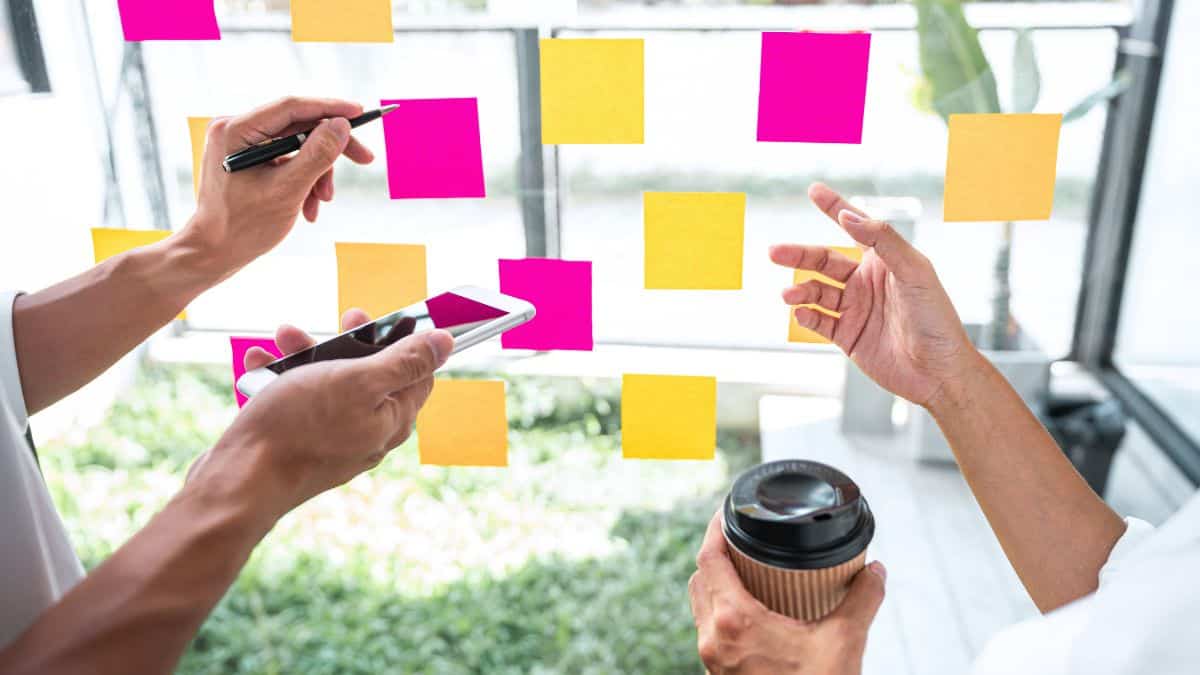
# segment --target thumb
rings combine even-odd
[[[454,347],[454,340],[450,333],[444,330],[435,330],[411,335],[370,357],[359,359],[356,364],[371,384],[368,393],[388,395],[431,377],[448,359]]]
[[[860,631],[862,636],[865,636],[873,621],[885,596],[886,569],[880,562],[876,561],[868,565],[855,576],[843,601],[830,617],[837,617],[845,623]]]
[[[899,281],[910,282],[918,281],[929,265],[927,259],[895,230],[891,225],[886,222],[867,218],[846,208],[838,214],[839,224],[861,245],[872,248]]]
[[[287,170],[299,176],[308,191],[322,175],[326,173],[349,144],[351,127],[345,118],[334,118],[322,121],[309,135],[295,159],[287,163]]]

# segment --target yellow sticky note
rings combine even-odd
[[[198,197],[199,193],[203,158],[206,145],[207,129],[212,120],[212,117],[189,117],[188,121],[193,159],[193,178],[194,192]]]
[[[392,0],[291,0],[293,42],[394,42],[394,31],[392,9]]]
[[[736,290],[742,288],[743,254],[746,195],[742,193],[644,193],[645,289],[715,289]]]
[[[640,39],[543,39],[540,44],[543,144],[640,144],[644,142],[644,41]]]
[[[717,385],[716,378],[708,377],[648,375],[625,374],[622,380],[622,401],[621,405],[623,457],[631,459],[711,460],[715,457]]]
[[[818,344],[828,344],[830,341],[814,331],[799,325],[794,314],[795,306],[789,310],[789,331],[788,338],[789,342]],[[814,279],[841,289],[846,288],[844,284],[822,274],[806,270],[795,270],[793,284],[798,285]],[[862,261],[863,251],[857,247],[840,247],[830,246],[829,249],[840,253],[858,262]],[[840,313],[829,311],[817,305],[801,305],[840,319]]]
[[[507,420],[504,382],[438,379],[435,383],[431,396],[418,414],[416,425],[420,463],[428,465],[459,466],[489,466],[500,467],[508,465]]]
[[[944,216],[945,221],[1004,221],[1049,219],[1052,212],[1060,131],[1062,123],[1062,114],[962,114],[949,116],[949,146],[945,181]]]
[[[137,230],[102,228],[93,228],[91,231],[93,243],[95,264],[99,264],[111,258],[131,250],[159,242],[171,236],[172,232],[167,230]],[[186,320],[186,312],[182,312],[178,318]]]
[[[419,245],[352,243],[335,243],[338,273],[339,325],[341,315],[350,308],[361,308],[374,318],[396,311],[427,298],[426,247]]]

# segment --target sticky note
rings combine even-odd
[[[236,389],[236,383],[246,371],[244,361],[246,353],[253,347],[260,347],[277,358],[281,358],[283,355],[276,345],[274,340],[269,338],[246,337],[230,336],[231,345],[234,392],[238,407],[243,407],[248,399]]]
[[[640,39],[543,39],[540,45],[543,144],[640,144],[644,142],[644,41]]]
[[[743,255],[746,197],[745,193],[644,193],[645,289],[723,289],[736,290],[742,288]]]
[[[869,33],[765,32],[762,37],[758,123],[758,141],[793,142],[861,144],[862,138],[871,38]]]
[[[392,10],[392,0],[291,0],[292,26],[292,37],[294,42],[365,42],[374,43],[394,41],[394,32]]]
[[[477,98],[452,99],[382,100],[384,106],[395,104],[400,107],[383,118],[388,166],[389,191],[392,199],[441,198],[481,198],[486,196],[483,166]]]
[[[945,221],[990,221],[1045,220],[1051,217],[1056,176],[1059,136],[1062,123],[1062,114],[961,114],[950,116],[948,154],[945,181],[944,217]]]
[[[502,467],[508,465],[507,419],[504,381],[489,381],[437,379],[430,397],[418,414],[416,425],[420,463],[425,465]]]
[[[92,235],[95,263],[99,264],[108,259],[136,248],[147,246],[161,241],[171,236],[172,232],[168,230],[138,230],[103,228],[94,228],[90,231]],[[181,320],[187,318],[186,311],[177,316]]]
[[[627,374],[622,377],[622,399],[621,408],[623,456],[628,459],[710,460],[715,457],[717,384],[715,377],[645,375]]]
[[[829,344],[830,342],[818,333],[800,325],[794,315],[795,306],[789,310],[789,331],[788,338],[789,342],[817,344]],[[796,286],[815,279],[840,289],[846,288],[844,284],[822,274],[807,270],[795,270],[793,282]],[[863,251],[857,247],[835,247],[827,247],[860,263],[863,256]],[[840,319],[840,313],[827,310],[817,305],[800,305]]]
[[[359,308],[376,318],[403,308],[427,298],[426,248],[420,245],[362,243],[335,243],[338,277],[338,325],[340,330],[340,318],[348,309]]]
[[[188,122],[193,159],[193,185],[195,195],[199,196],[200,182],[202,174],[203,157],[206,145],[208,125],[212,122],[212,117],[189,117]]]
[[[533,321],[503,333],[501,340],[504,349],[565,350],[593,351],[592,292],[592,263],[588,261],[571,261],[555,259],[499,260],[500,289],[502,293],[526,300],[533,304],[537,313]]]
[[[214,9],[214,0],[116,0],[126,41],[170,40],[219,40],[221,36]]]

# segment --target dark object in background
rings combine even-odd
[[[1113,457],[1125,436],[1126,416],[1119,402],[1115,398],[1099,401],[1092,399],[1069,399],[1050,402],[1048,413],[1048,429],[1073,464],[1097,494],[1104,495]]]

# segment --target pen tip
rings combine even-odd
[[[381,115],[386,115],[394,111],[400,107],[398,104],[394,104],[381,108]]]

